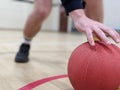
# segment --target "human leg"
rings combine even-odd
[[[85,0],[86,4],[85,8],[85,12],[87,16],[88,17],[99,22],[103,22],[104,15],[103,8],[103,0]]]
[[[15,58],[15,61],[18,62],[26,62],[29,60],[29,56],[28,58],[29,54],[30,44],[31,41],[39,31],[42,25],[42,24],[49,14],[51,10],[51,5],[52,7],[51,3],[52,5],[52,0],[35,0],[35,2],[33,10],[29,16],[26,22],[23,34],[24,35],[23,42],[21,45],[19,50]]]

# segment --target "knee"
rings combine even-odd
[[[35,8],[34,10],[34,14],[35,14],[37,18],[41,20],[42,18],[44,20],[49,14],[51,10],[51,8],[49,6],[48,8],[44,7],[45,8]]]

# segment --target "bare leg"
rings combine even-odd
[[[30,38],[30,39],[34,37],[39,31],[43,22],[49,14],[51,10],[51,5],[52,7],[51,3],[52,5],[52,0],[35,0],[35,3],[34,8],[32,12],[29,16],[26,23],[24,30],[24,35],[26,38]]]
[[[85,12],[88,17],[99,22],[103,22],[103,16],[104,18],[103,11],[103,0],[84,0],[86,1],[86,5]]]
[[[23,42],[20,47],[19,51],[18,51],[16,56],[15,59],[16,62],[27,62],[29,61],[29,57],[30,43],[32,38],[34,38],[34,37],[39,31],[41,27],[43,22],[47,17],[49,14],[51,10],[52,5],[50,4],[52,4],[52,0],[35,0],[35,3],[33,11],[32,11],[27,20],[24,30],[24,37]]]

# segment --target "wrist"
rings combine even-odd
[[[74,10],[69,13],[70,17],[74,20],[78,20],[77,19],[82,17],[85,16],[85,13],[83,9],[76,9],[78,10]]]

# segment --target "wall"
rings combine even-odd
[[[31,11],[33,7],[33,4],[21,2],[16,1],[12,0],[1,0],[0,7],[0,28],[7,29],[23,29],[25,22],[27,18],[27,17]],[[53,4],[54,4],[52,11],[50,15],[45,21],[42,28],[44,30],[51,30],[56,31],[58,30],[59,22],[59,5],[57,4],[61,3],[57,0],[53,0]]]
[[[0,28],[6,28],[15,29],[19,29],[23,28],[25,20],[26,20],[28,14],[31,10],[32,9],[32,5],[31,4],[16,2],[18,1],[8,0],[1,0],[0,7],[0,13],[1,11],[0,16]]]
[[[27,18],[27,17],[31,11],[33,7],[33,4],[19,2],[12,0],[1,0],[0,7],[0,28],[9,29],[23,29],[25,22]],[[110,0],[104,0],[104,7],[105,15],[104,22],[105,24],[115,28],[120,28],[120,10],[119,12],[120,4],[120,0],[114,0],[116,1]],[[59,5],[57,4],[60,4],[60,0],[53,0],[53,4],[54,4],[52,11],[49,17],[46,19],[44,24],[43,25],[42,29],[45,30],[49,30],[58,31],[59,23]]]
[[[119,11],[120,7],[120,0],[103,0],[104,2],[104,15],[105,13],[104,22],[105,24],[117,29],[120,29],[120,9]]]
[[[59,29],[59,22],[60,8],[60,3],[61,5],[60,0],[53,0],[53,6],[51,14],[49,16],[45,21],[43,25],[42,30],[54,31],[58,31]]]

